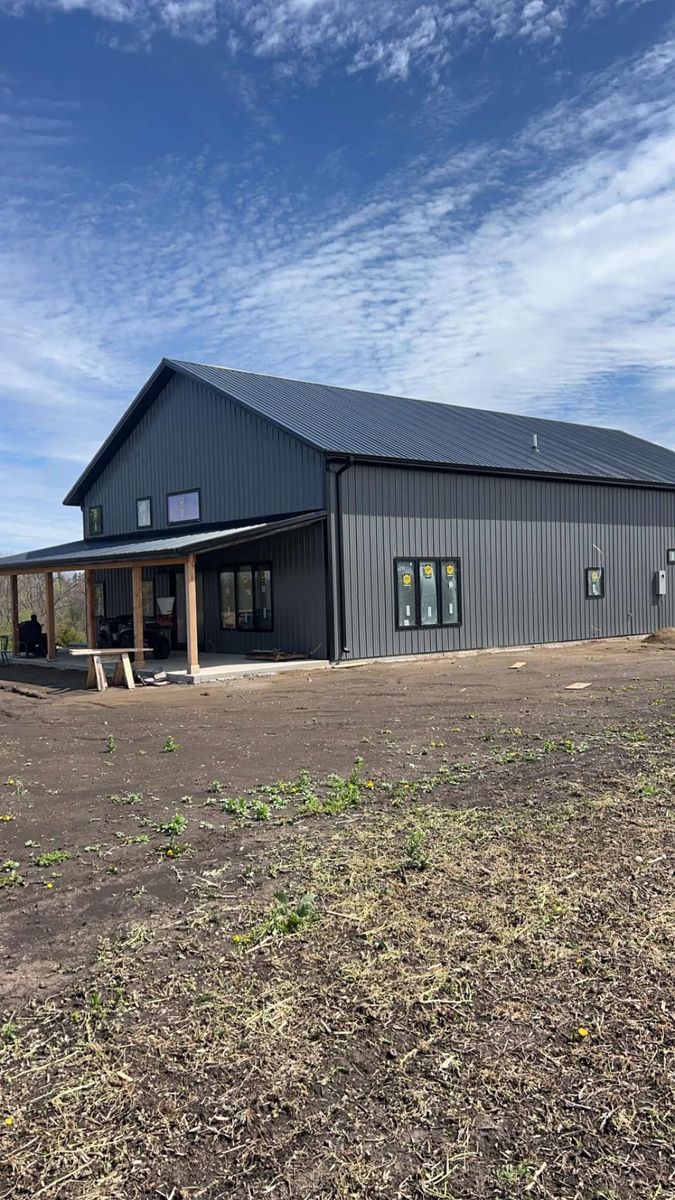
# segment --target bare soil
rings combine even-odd
[[[87,693],[74,673],[25,666],[0,669],[0,1197],[141,1198],[297,1197],[310,1200],[518,1197],[675,1198],[672,1080],[675,784],[675,660],[659,646],[615,641],[507,654],[483,654],[271,677],[224,686]]]

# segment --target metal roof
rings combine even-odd
[[[79,504],[87,490],[175,371],[197,379],[249,410],[255,412],[315,448],[330,455],[509,473],[675,486],[675,451],[618,430],[407,398],[282,378],[173,359],[163,360],[66,497],[64,504]]]
[[[242,526],[199,532],[193,531],[180,536],[173,534],[131,539],[110,539],[100,538],[79,541],[40,549],[0,559],[0,575],[41,568],[65,570],[131,561],[152,563],[153,560],[182,559],[193,553],[199,554],[225,546],[254,540],[314,523],[325,516],[325,511],[311,511],[281,520],[262,521]]]
[[[201,380],[320,449],[332,454],[513,472],[659,483],[675,486],[675,452],[619,430],[445,404],[286,379],[178,360],[166,360],[170,365]],[[535,434],[539,449],[532,447]]]

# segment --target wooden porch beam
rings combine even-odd
[[[18,575],[12,574],[10,578],[11,602],[11,622],[13,642],[13,654],[18,656],[20,643],[19,624],[18,581]]]
[[[43,574],[47,571],[58,571],[64,573],[78,573],[97,570],[128,569],[134,566],[135,560],[113,561],[99,561],[86,563],[70,563],[58,562],[43,564],[34,567],[22,566],[16,566],[4,568],[0,567],[0,577]],[[186,561],[185,557],[168,557],[170,558],[138,560],[138,565],[148,567],[182,566]]]
[[[134,646],[139,648],[135,655],[135,664],[142,667],[145,662],[145,656],[141,648],[144,646],[143,582],[142,574],[143,570],[142,565],[137,563],[132,565],[132,589]]]
[[[199,671],[198,638],[198,622],[196,576],[196,557],[193,553],[186,558],[184,570],[185,578],[185,600],[187,644],[187,675],[197,675]]]
[[[46,606],[47,610],[46,614],[47,632],[47,655],[48,659],[54,659],[57,657],[56,642],[55,602],[54,591],[54,581],[52,572],[47,572],[45,576],[46,592]]]
[[[87,646],[92,649],[96,647],[97,641],[97,625],[95,595],[95,577],[93,569],[85,569],[85,576],[86,618],[87,638]]]

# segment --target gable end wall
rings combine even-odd
[[[198,381],[176,374],[170,380],[89,490],[83,501],[84,533],[86,538],[88,507],[100,504],[103,509],[103,534],[109,536],[136,532],[136,499],[151,496],[153,529],[166,529],[166,493],[201,489],[201,524],[209,525],[323,508],[325,501],[324,455]],[[178,526],[182,534],[189,527]]]

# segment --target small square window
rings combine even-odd
[[[147,528],[152,526],[152,511],[151,498],[147,498],[137,499],[136,503],[137,511],[137,528]]]
[[[102,534],[102,505],[97,505],[89,508],[88,517],[88,530],[90,536],[97,536]]]
[[[172,493],[167,496],[167,518],[169,524],[199,521],[200,517],[200,494],[198,490],[188,492]]]
[[[667,563],[670,565],[675,565],[675,548],[669,548],[667,551]]]
[[[587,598],[604,598],[605,592],[604,567],[590,567],[586,569],[586,592]]]

